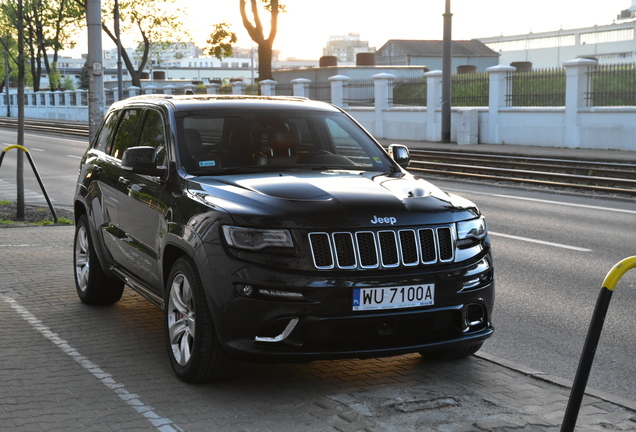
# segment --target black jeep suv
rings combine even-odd
[[[322,359],[378,357],[413,352],[440,358],[461,357],[475,353],[493,332],[491,321],[494,299],[493,269],[486,223],[476,206],[406,172],[410,155],[406,147],[392,144],[387,152],[359,125],[342,110],[329,104],[297,98],[156,95],[130,98],[112,105],[81,163],[75,199],[76,233],[74,243],[75,282],[80,299],[87,304],[110,304],[120,300],[125,283],[163,310],[168,356],[177,375],[185,381],[200,382],[228,377],[240,361],[306,361]]]

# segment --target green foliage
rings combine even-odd
[[[49,73],[49,81],[50,89],[53,90],[57,90],[61,85],[61,74],[58,68],[57,67],[57,62],[53,62],[51,65],[51,69]]]
[[[72,77],[68,76],[66,76],[63,83],[62,82],[62,87],[63,89],[72,91],[75,90],[75,81]]]
[[[207,41],[207,45],[204,51],[206,54],[214,56],[220,60],[226,57],[230,57],[233,53],[232,44],[237,43],[237,37],[235,33],[229,30],[229,24],[222,22],[214,25],[214,30]]]

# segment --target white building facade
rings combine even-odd
[[[621,11],[612,24],[574,29],[560,29],[555,31],[535,33],[520,35],[479,38],[478,39],[500,55],[500,64],[508,65],[512,63],[529,62],[534,69],[557,68],[562,67],[563,62],[576,58],[589,58],[597,60],[599,64],[636,64],[636,0],[632,0],[632,6],[628,9]]]

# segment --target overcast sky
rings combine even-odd
[[[319,59],[330,35],[357,33],[373,47],[380,48],[388,39],[442,39],[445,0],[321,0],[317,1],[301,0],[283,0],[288,12],[279,16],[279,29],[274,48],[280,50],[282,58]],[[628,9],[636,0],[605,0],[601,1],[579,0],[533,0],[529,1],[509,0],[451,0],[453,39],[457,40],[545,31],[611,24],[622,9]],[[251,46],[251,40],[243,28],[240,18],[238,0],[181,0],[183,4],[188,6],[188,20],[198,45],[203,46],[212,29],[213,24],[222,21],[229,22],[239,37],[238,45],[244,47]],[[103,37],[104,48],[110,48],[108,37]]]

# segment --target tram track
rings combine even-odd
[[[476,152],[465,152],[412,149],[409,171],[417,175],[434,175],[444,177],[469,179],[530,185],[547,188],[566,189],[636,197],[636,164],[629,164],[612,161],[569,160],[489,154]],[[32,132],[58,134],[69,136],[89,138],[87,122],[66,122],[51,120],[25,119],[25,130]],[[17,119],[2,117],[0,121],[0,128],[17,128]]]
[[[584,160],[569,160],[459,152],[424,150],[411,150],[412,161],[409,170],[416,174],[432,174],[449,177],[462,178],[469,178],[490,181],[497,181],[556,188],[564,188],[636,197],[636,165],[617,162],[599,162]]]

